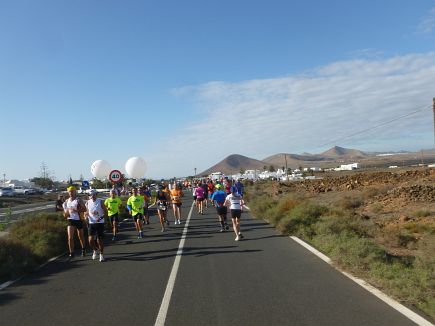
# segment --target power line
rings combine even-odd
[[[319,146],[319,148],[330,144],[335,144],[338,142],[343,140],[375,129],[380,127],[391,123],[396,121],[410,116],[420,112],[429,108],[431,108],[431,106],[425,106],[416,110],[401,116],[397,117],[393,119],[379,124],[369,128],[361,130],[351,134],[349,134],[340,138],[330,141]]]

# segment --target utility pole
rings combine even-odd
[[[288,177],[288,173],[287,158],[287,154],[283,154],[285,155],[285,167],[286,171],[285,169],[286,177],[287,178]]]
[[[433,98],[433,107],[434,121],[434,148],[435,146],[435,98]]]

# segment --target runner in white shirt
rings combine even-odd
[[[86,203],[87,212],[85,214],[89,224],[88,231],[88,239],[93,251],[92,259],[95,260],[99,252],[99,261],[101,262],[105,261],[103,254],[104,250],[104,241],[103,243],[105,221],[104,220],[105,216],[108,216],[108,212],[106,207],[101,199],[97,198],[97,194],[95,190],[91,190],[88,195],[90,199]],[[94,237],[98,238],[97,239],[97,246],[95,243]]]
[[[240,231],[240,221],[242,210],[244,203],[242,196],[237,192],[237,188],[233,185],[230,189],[231,193],[226,197],[224,204],[226,206],[230,206],[231,215],[233,224],[233,229],[236,235],[235,241],[238,241],[244,238],[241,232]]]
[[[68,241],[69,253],[69,257],[74,258],[74,234],[76,231],[81,245],[82,251],[82,257],[85,256],[85,239],[83,229],[83,222],[80,218],[80,213],[83,213],[85,210],[85,206],[82,200],[77,197],[77,192],[75,186],[68,186],[67,190],[69,194],[69,198],[63,203],[64,216],[67,218],[68,224],[67,229]]]

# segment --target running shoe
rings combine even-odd
[[[240,239],[240,237],[238,235],[235,239],[235,241],[239,241]]]
[[[219,232],[225,232],[225,229],[222,228],[222,230],[221,228]]]
[[[116,240],[116,236],[113,236],[112,239],[112,241],[115,241]]]
[[[239,232],[238,237],[241,239],[245,238],[244,237],[241,232]]]
[[[225,224],[225,230],[229,230],[229,228],[228,224]]]
[[[178,225],[182,224],[181,223],[180,219],[179,221],[178,219]]]
[[[167,225],[168,227],[169,225],[170,224],[168,220],[165,221]]]
[[[73,253],[69,253],[69,258],[74,258],[75,254],[72,252]]]
[[[93,251],[92,259],[95,260],[97,258],[97,254],[98,254],[96,250]]]
[[[104,262],[105,260],[104,256],[102,255],[104,254],[100,254],[99,256],[99,260],[100,262]]]
[[[86,253],[86,250],[83,248],[81,251],[81,257],[85,257]]]
[[[165,228],[163,228],[162,227],[161,232],[164,232],[165,230]]]

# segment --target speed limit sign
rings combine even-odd
[[[122,173],[118,170],[112,170],[109,175],[109,179],[112,183],[116,183],[122,180]]]

